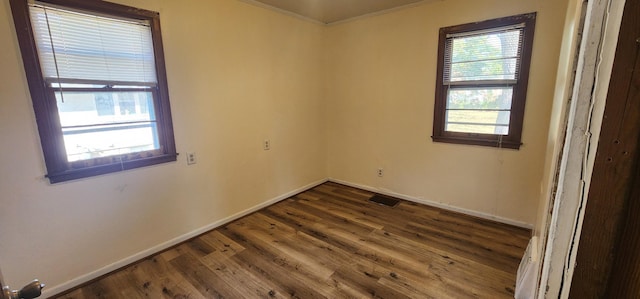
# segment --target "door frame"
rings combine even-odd
[[[537,294],[537,298],[568,298],[575,267],[576,256],[582,230],[586,202],[591,179],[604,111],[607,93],[625,0],[592,1],[587,4],[580,48],[577,61],[577,69],[567,114],[566,132],[560,165],[557,171],[558,180],[555,195],[551,200],[553,204],[551,214],[547,219],[547,230],[542,237],[546,239]]]
[[[640,14],[640,0],[626,1],[620,29],[605,109],[605,118],[602,123],[600,136],[587,203],[585,207],[581,241],[577,249],[577,262],[571,287],[570,297],[575,298],[601,297],[614,298],[628,298],[622,295],[611,296],[607,295],[608,284],[616,279],[624,279],[629,282],[630,277],[617,274],[623,270],[634,271],[635,265],[628,263],[636,259],[633,255],[624,256],[624,250],[637,246],[633,243],[638,236],[634,228],[625,238],[621,237],[626,226],[637,227],[636,217],[629,217],[632,210],[638,208],[636,201],[632,196],[638,196],[637,192],[640,187],[634,184],[639,155],[640,117],[640,91],[637,84],[640,80],[640,29],[636,20]],[[615,291],[623,292],[632,288],[620,283]],[[624,263],[614,270],[615,259],[622,257]]]

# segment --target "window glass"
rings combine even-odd
[[[488,134],[507,135],[509,130],[509,122],[513,91],[513,87],[496,87],[494,88],[452,88],[448,90],[446,122],[446,131]]]
[[[56,92],[57,103],[67,156],[69,162],[138,152],[159,149],[159,143],[156,122],[153,107],[149,105],[152,97],[150,92],[66,92],[63,103],[60,93]]]
[[[438,77],[434,110],[433,141],[440,142],[515,148],[520,148],[529,69],[536,13],[526,14],[479,22],[441,28],[439,40]]]
[[[481,34],[467,37],[453,38],[448,42],[451,43],[451,76],[450,81],[496,80],[501,79],[516,79],[516,68],[519,57],[520,33],[520,29],[503,32]]]

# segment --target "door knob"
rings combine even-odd
[[[42,289],[46,286],[36,279],[30,283],[25,286],[20,290],[16,290],[8,291],[9,287],[5,287],[5,292],[10,294],[8,299],[30,299],[38,297],[42,294]]]
[[[25,286],[19,291],[18,292],[18,298],[23,299],[30,299],[38,297],[42,294],[42,289],[46,286],[37,279],[35,279],[30,283]]]

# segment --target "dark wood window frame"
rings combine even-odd
[[[521,139],[531,56],[535,25],[536,12],[525,14],[441,28],[439,32],[437,71],[433,132],[432,138],[434,142],[440,142],[517,149],[522,145]],[[524,23],[521,53],[519,65],[517,82],[513,86],[512,106],[510,110],[509,129],[508,135],[454,132],[445,130],[447,98],[449,87],[444,80],[445,60],[447,35],[464,33],[468,32],[489,30]],[[492,87],[492,82],[485,82],[481,84],[470,84],[469,87]]]
[[[67,159],[60,120],[58,113],[54,91],[58,90],[48,85],[43,76],[29,13],[28,0],[10,0],[14,22],[35,114],[47,170],[47,176],[51,183],[55,183],[169,162],[175,161],[177,156],[172,123],[162,41],[161,37],[159,13],[108,2],[95,0],[39,0],[39,2],[99,15],[149,21],[152,38],[157,84],[152,90],[158,136],[158,141],[160,149],[153,152],[142,152],[135,154],[110,156],[114,159],[102,159],[97,163],[90,163],[86,165],[79,163],[69,163]]]

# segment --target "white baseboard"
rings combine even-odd
[[[42,297],[47,298],[64,292],[104,275],[136,262],[176,245],[221,226],[247,215],[297,194],[329,181],[327,178],[311,183],[276,197],[250,208],[219,220],[207,225],[142,251],[123,259],[103,267],[97,270],[52,287],[47,286],[43,291]]]
[[[463,208],[446,204],[423,199],[418,198],[403,194],[402,194],[387,190],[383,190],[370,186],[352,183],[333,178],[329,178],[328,181],[337,183],[369,191],[410,201],[451,211],[498,222],[528,229],[533,229],[534,225],[527,223],[499,216]]]
[[[515,299],[534,299],[537,287],[539,263],[539,255],[537,252],[537,242],[538,238],[535,236],[531,238],[518,268],[516,279],[515,292]]]

